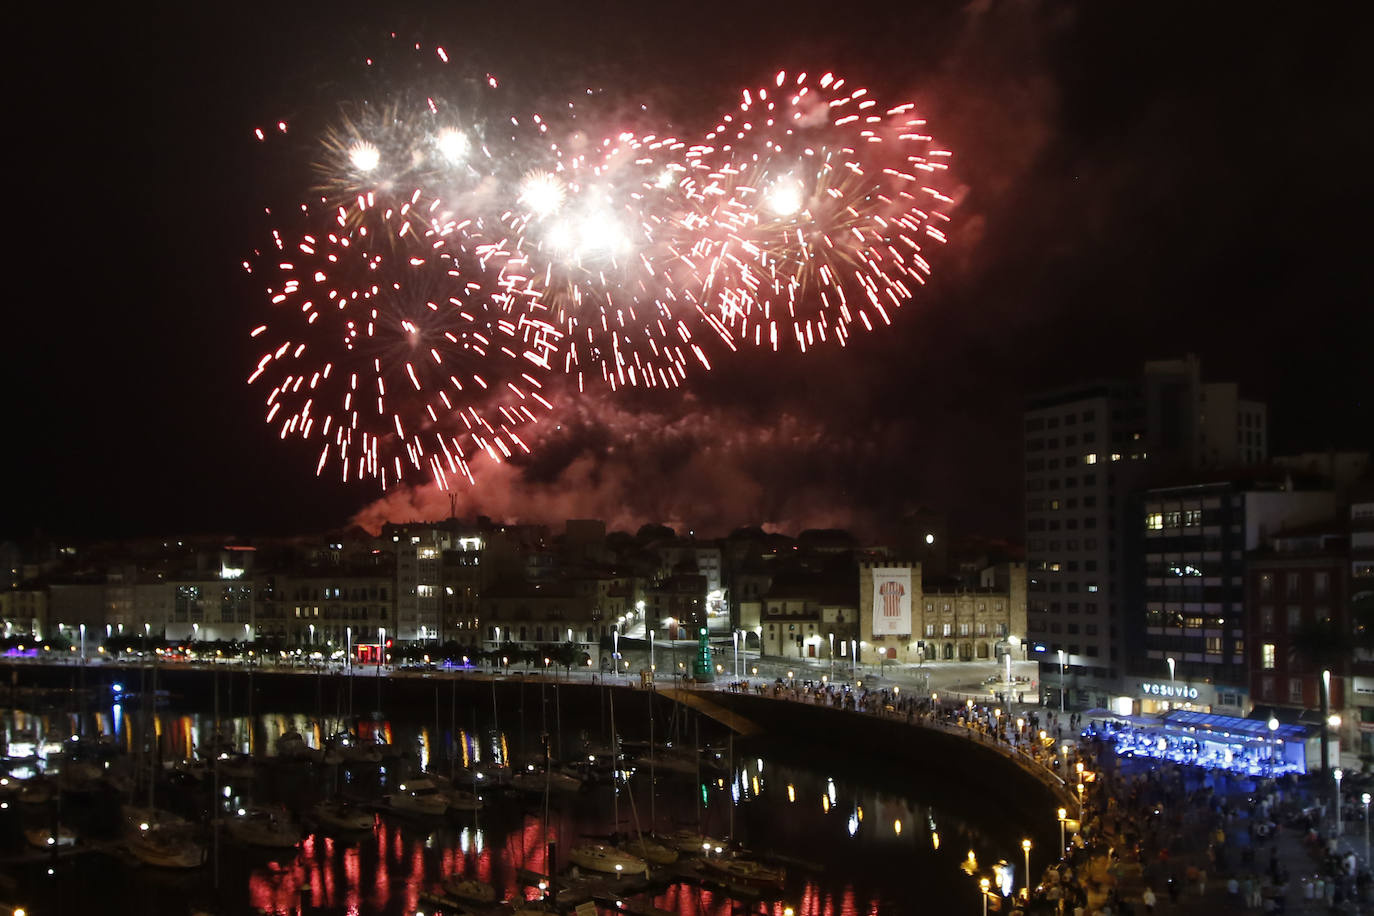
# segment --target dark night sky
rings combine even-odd
[[[262,423],[258,395],[243,384],[255,353],[247,337],[262,300],[237,263],[260,241],[260,208],[305,196],[252,138],[252,127],[282,118],[305,125],[347,94],[361,57],[394,28],[513,82],[556,92],[603,85],[694,127],[779,68],[844,71],[893,101],[915,100],[953,151],[962,193],[950,245],[935,258],[935,279],[887,332],[802,359],[750,353],[692,381],[685,391],[567,402],[531,460],[484,475],[463,508],[527,520],[599,515],[624,524],[663,519],[713,534],[746,522],[870,525],[891,509],[927,503],[951,512],[959,528],[1014,535],[1020,529],[1019,410],[1025,392],[1090,377],[1136,373],[1143,359],[1198,353],[1210,380],[1237,379],[1250,395],[1269,400],[1275,451],[1374,447],[1374,381],[1367,256],[1371,150],[1363,36],[1350,5],[1020,3],[918,4],[711,4],[456,2],[423,4],[229,6],[208,14],[187,3],[155,18],[112,6],[92,19],[35,11],[12,33],[11,142],[24,150],[11,169],[10,295],[2,339],[7,463],[0,535],[319,530],[345,522],[370,504],[376,492],[313,478],[313,460],[282,446]],[[438,516],[445,501],[397,493],[385,511]]]

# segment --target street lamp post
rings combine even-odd
[[[835,646],[835,634],[831,631],[828,635],[829,643],[830,665],[830,674],[829,678],[830,682],[834,683],[834,668]]]
[[[979,885],[981,890],[982,902],[982,910],[983,916],[987,916],[988,908],[988,901],[990,882],[988,878],[985,877],[980,879]]]
[[[1328,726],[1327,721],[1329,714],[1329,699],[1331,674],[1330,670],[1322,670],[1321,710],[1321,721],[1320,725],[1321,733],[1320,761],[1323,773],[1329,772]]]
[[[1344,774],[1342,769],[1338,767],[1334,769],[1332,774],[1335,782],[1336,791],[1335,796],[1336,832],[1338,836],[1343,832],[1341,804],[1341,796],[1340,785]]]
[[[1066,679],[1065,666],[1065,654],[1063,649],[1057,650],[1061,669],[1061,689],[1060,693],[1061,705],[1061,715],[1065,712]]]
[[[656,668],[654,660],[654,643],[655,631],[651,628],[648,629],[649,639],[649,658],[651,675]]]
[[[1061,843],[1060,844],[1060,854],[1062,855],[1066,847],[1065,827],[1067,816],[1067,809],[1060,807],[1057,812],[1060,830]]]
[[[1029,861],[1029,857],[1032,844],[1030,838],[1024,838],[1021,843],[1025,858],[1025,882],[1023,895],[1024,899],[1029,900],[1031,875]]]
[[[379,713],[382,709],[382,684],[381,669],[383,660],[385,656],[386,642],[385,634],[387,630],[383,627],[379,627],[379,640],[376,669],[378,702],[377,706]]]
[[[1277,765],[1277,751],[1276,732],[1279,726],[1277,718],[1271,716],[1267,724],[1270,734],[1270,775],[1274,777]]]
[[[1370,796],[1369,791],[1360,796],[1360,801],[1364,802],[1364,867],[1369,868],[1370,860]]]
[[[1009,709],[1012,702],[1012,692],[1011,653],[1008,651],[1004,653],[1005,669],[1005,681],[1006,687],[1005,702]]]

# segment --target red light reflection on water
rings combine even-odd
[[[358,912],[359,900],[359,879],[360,875],[359,852],[355,847],[345,850],[344,857],[344,871],[347,881],[347,893],[345,904],[347,910],[350,914]]]
[[[303,875],[303,869],[298,859],[288,864],[270,862],[254,871],[249,880],[249,900],[254,909],[260,912],[276,914],[297,914],[301,912],[300,899]]]
[[[783,916],[789,903],[780,900],[772,903],[733,904],[729,896],[710,889],[680,882],[671,886],[652,900],[655,906],[681,916],[730,916],[741,913],[760,916]],[[879,916],[879,905],[874,899],[862,904],[856,899],[852,888],[846,887],[840,898],[824,892],[812,882],[807,882],[795,910],[798,916],[858,916],[861,912],[869,916]]]
[[[515,873],[519,869],[546,873],[547,849],[543,830],[538,818],[530,817],[493,852],[476,833],[457,846],[439,850],[428,849],[429,834],[408,832],[382,821],[373,835],[362,847],[345,846],[325,836],[311,836],[302,843],[298,857],[288,862],[269,862],[254,868],[249,878],[249,903],[255,911],[280,916],[296,916],[306,908],[343,908],[347,914],[357,914],[361,909],[382,911],[400,904],[405,912],[416,912],[422,893],[446,877],[473,876],[497,884],[498,892],[509,899],[537,899],[538,889],[524,887]],[[878,901],[857,899],[851,886],[836,894],[808,880],[801,888],[777,902],[740,904],[724,892],[684,883],[675,884],[653,897],[653,905],[681,916],[784,916],[784,906],[793,905],[797,916],[879,916]],[[368,871],[366,894],[362,889],[364,869]]]

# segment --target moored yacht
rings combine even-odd
[[[444,882],[443,886],[446,894],[460,901],[474,902],[484,904],[492,904],[496,902],[497,894],[495,887],[488,883],[472,878],[448,877]]]
[[[318,802],[310,810],[309,818],[323,830],[344,833],[364,832],[372,829],[375,825],[375,816],[369,811],[344,801],[327,801]]]
[[[190,869],[199,867],[205,862],[206,848],[192,838],[189,828],[166,826],[158,826],[129,832],[126,838],[126,845],[130,853],[145,865],[171,869]]]
[[[703,863],[703,867],[730,881],[754,887],[781,887],[785,881],[785,868],[770,866],[751,859],[736,857],[726,858],[707,858]]]
[[[26,840],[30,845],[40,849],[49,849],[53,847],[65,848],[74,846],[77,840],[77,835],[70,829],[64,825],[59,825],[56,835],[50,828],[44,827],[23,830]]]
[[[384,797],[390,808],[398,813],[422,816],[442,816],[448,810],[449,800],[445,794],[441,792],[432,780],[424,777],[416,777],[405,781],[397,786],[397,791]]]
[[[254,807],[249,809],[239,808],[237,815],[226,819],[225,826],[231,838],[242,844],[264,848],[283,849],[297,846],[301,839],[299,831],[283,812],[265,808]]]
[[[648,866],[644,859],[606,844],[582,844],[571,848],[568,854],[571,863],[588,870],[608,874],[648,875]]]

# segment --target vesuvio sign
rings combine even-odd
[[[1142,691],[1145,695],[1194,700],[1199,698],[1198,688],[1185,685],[1177,685],[1145,682],[1140,685]]]

